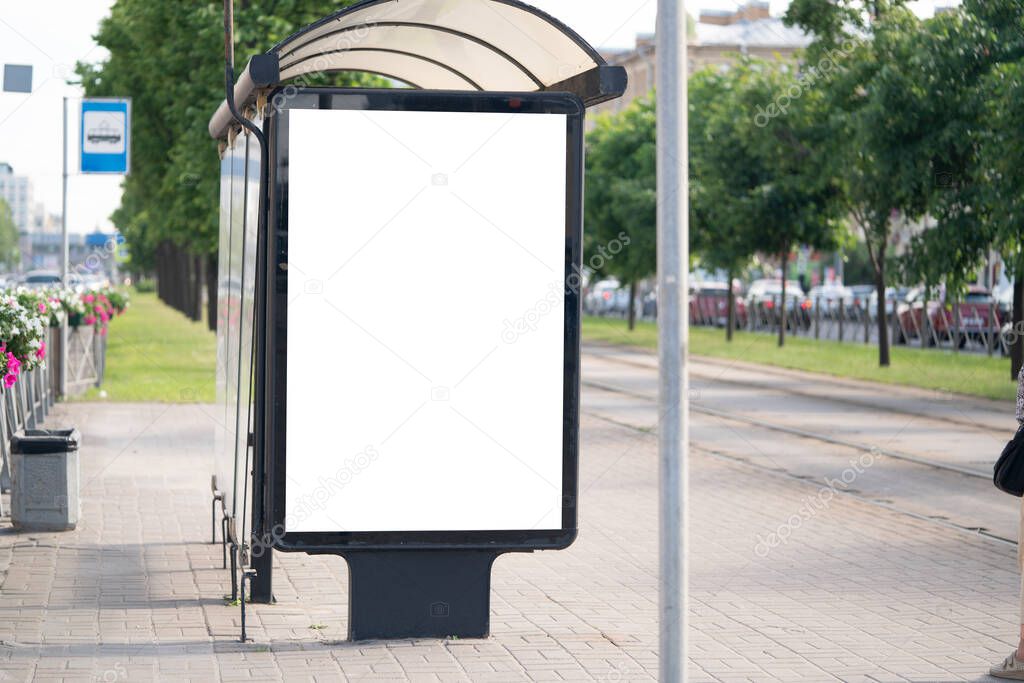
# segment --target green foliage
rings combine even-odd
[[[822,93],[809,82],[801,82],[790,64],[743,58],[728,70],[706,70],[694,76],[690,85],[690,153],[692,245],[704,265],[734,273],[741,272],[757,252],[778,258],[784,270],[792,250],[800,245],[826,249],[836,247],[842,234],[839,218],[838,187],[824,171],[827,161],[822,152],[826,147]],[[778,342],[783,343],[784,327]]]
[[[219,168],[216,143],[207,135],[207,122],[225,95],[222,4],[210,2],[153,2],[149,0],[117,0],[96,34],[96,42],[111,53],[103,63],[80,63],[75,67],[87,96],[129,96],[133,104],[132,141],[132,173],[125,179],[122,203],[111,218],[127,239],[133,263],[140,271],[152,268],[155,247],[166,239],[197,253],[215,253],[218,243]],[[242,71],[250,55],[264,51],[299,28],[350,2],[327,3],[313,0],[250,0],[235,4],[236,74]],[[368,76],[340,76],[335,83],[356,85],[381,82]]]
[[[853,38],[863,36],[871,32],[875,22],[895,10],[905,7],[907,0],[792,0],[784,16],[784,21],[787,25],[800,27],[816,37],[808,52],[813,64],[826,53],[839,48]]]
[[[4,199],[0,197],[0,262],[8,271],[17,268],[20,262],[20,254],[18,245],[19,235],[13,220],[11,209]]]
[[[636,100],[619,115],[600,117],[587,138],[584,263],[598,275],[616,277],[624,284],[634,283],[653,274],[656,267],[656,117],[653,97]],[[608,246],[617,242],[627,246],[618,253],[612,254]]]
[[[124,402],[213,403],[215,396],[216,336],[206,329],[203,323],[190,321],[159,301],[154,294],[140,294],[137,289],[132,295],[131,307],[128,313],[113,320],[109,327],[105,376],[102,389],[107,400]],[[83,400],[95,400],[101,396],[100,390],[92,389]]]
[[[943,15],[927,22],[913,37],[917,58],[916,80],[920,89],[934,96],[920,102],[919,115],[925,118],[928,133],[920,154],[929,160],[934,180],[927,192],[928,212],[935,220],[935,226],[914,238],[912,249],[901,265],[905,278],[933,285],[943,281],[956,290],[971,282],[992,248],[1001,253],[1010,271],[1020,270],[1022,234],[1024,230],[1024,134],[1020,125],[1024,104],[1024,35],[1005,29],[1024,26],[1024,5],[997,0],[983,4],[967,3],[969,10]]]
[[[800,337],[792,338],[785,349],[777,348],[770,335],[737,331],[734,344],[722,344],[719,330],[705,327],[691,327],[689,351],[694,356],[704,356],[781,367],[839,377],[935,390],[1008,401],[1015,397],[1016,385],[1006,381],[1006,363],[1004,359],[988,357],[982,354],[952,354],[931,349],[900,347],[893,349],[895,367],[881,368],[872,362],[875,349],[870,346]],[[582,324],[582,336],[585,341],[632,345],[653,349],[657,348],[657,327],[654,323],[638,322],[635,331],[628,334],[622,321],[611,318],[585,317]]]

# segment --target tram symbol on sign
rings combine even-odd
[[[82,153],[89,155],[118,155],[125,154],[127,149],[126,140],[128,133],[126,112],[97,109],[89,109],[82,112]]]
[[[100,125],[87,131],[87,140],[91,143],[101,143],[116,144],[120,143],[122,137],[121,132],[113,128],[106,119],[101,121]]]

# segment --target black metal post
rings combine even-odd
[[[248,580],[251,589],[252,581],[256,576],[256,571],[249,570],[242,573],[240,599],[241,619],[240,626],[241,624],[240,642],[244,643],[248,641],[246,626],[246,581]]]
[[[816,340],[820,338],[821,305],[821,298],[820,296],[816,298],[815,305],[814,332],[814,336]]]
[[[839,320],[838,324],[839,340],[841,343],[844,339],[845,306],[845,300],[840,296],[838,303],[838,312]]]

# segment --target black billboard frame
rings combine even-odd
[[[265,127],[269,157],[266,205],[270,247],[262,253],[262,295],[265,342],[262,346],[262,430],[265,460],[256,470],[266,478],[253,487],[266,495],[263,541],[279,551],[342,555],[349,566],[349,636],[352,640],[407,637],[482,637],[488,635],[490,571],[494,561],[502,553],[566,549],[578,534],[580,354],[585,104],[575,95],[563,92],[513,93],[323,88],[282,88],[268,94]],[[530,113],[554,113],[566,115],[566,192],[563,356],[562,475],[562,528],[553,530],[481,531],[287,532],[285,489],[286,472],[288,251],[288,111],[296,109],[331,109]]]

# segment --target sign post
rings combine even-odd
[[[78,173],[83,174],[112,174],[127,175],[130,171],[130,136],[131,100],[126,98],[91,98],[81,100],[78,154]],[[62,157],[62,237],[61,278],[64,286],[70,286],[70,265],[68,219],[68,126],[69,122],[68,97],[63,97]],[[66,396],[67,341],[67,326],[63,325],[62,335],[61,392]]]

